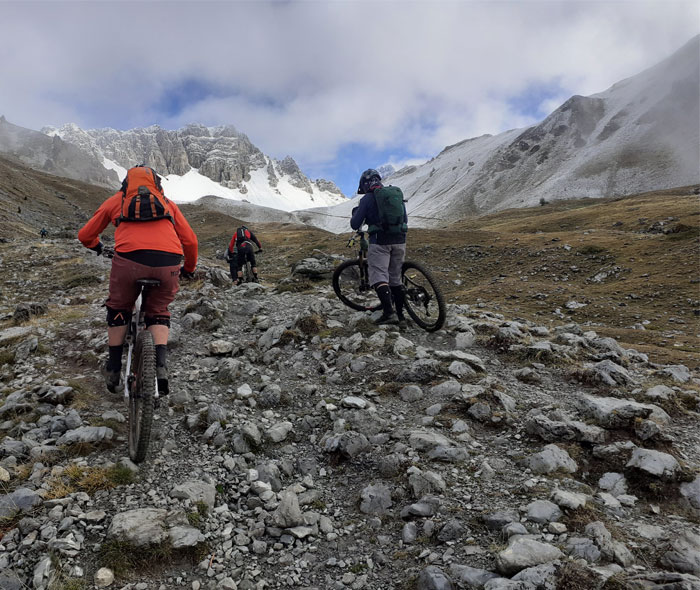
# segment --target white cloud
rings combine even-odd
[[[12,122],[33,128],[72,121],[88,127],[130,127],[158,123],[170,129],[191,122],[235,125],[266,153],[320,163],[332,160],[341,146],[349,142],[363,143],[374,149],[404,150],[403,158],[437,153],[444,146],[466,138],[531,124],[534,119],[512,109],[511,99],[533,85],[558,83],[562,94],[541,102],[540,112],[548,113],[572,94],[592,94],[661,60],[699,31],[700,5],[697,1],[520,1],[492,2],[141,2],[2,2],[3,23],[0,38],[0,111]],[[189,79],[220,89],[215,96],[205,97],[174,114],[162,112],[163,99]]]

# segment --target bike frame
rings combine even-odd
[[[348,241],[347,247],[353,247],[359,240],[359,246],[358,257],[360,272],[360,291],[362,292],[370,290],[368,271],[367,255],[369,247],[369,243],[365,237],[365,232],[361,231],[357,231]]]

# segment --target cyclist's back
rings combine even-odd
[[[164,196],[158,175],[150,168],[138,166],[129,170],[120,190],[104,202],[79,232],[78,239],[88,248],[100,254],[103,248],[99,235],[111,221],[115,226],[115,254],[110,275],[109,296],[106,303],[109,347],[109,359],[103,370],[108,389],[114,392],[120,388],[119,378],[124,339],[135,301],[140,290],[137,280],[146,278],[159,280],[161,284],[151,290],[145,307],[146,325],[153,335],[156,347],[159,386],[164,394],[168,392],[166,361],[170,318],[169,306],[178,290],[180,276],[192,276],[197,264],[198,246],[196,236],[177,206]],[[137,198],[128,200],[130,179],[148,186],[139,186]],[[184,255],[184,266],[179,267]]]
[[[245,226],[241,226],[236,231],[233,236],[229,245],[229,255],[233,256],[234,249],[237,250],[237,275],[238,279],[236,284],[239,285],[243,283],[243,269],[248,261],[251,265],[253,276],[253,280],[259,283],[258,270],[254,253],[254,247],[257,246],[260,252],[263,249],[260,242],[253,232]]]

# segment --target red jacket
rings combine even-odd
[[[121,222],[115,231],[115,251],[120,252],[131,252],[137,250],[153,250],[184,255],[184,271],[193,272],[197,266],[198,250],[197,237],[175,203],[168,201],[174,223],[167,219],[144,222]],[[91,248],[99,244],[99,235],[110,222],[114,223],[121,213],[122,199],[122,192],[119,191],[106,200],[98,209],[93,216],[79,231],[78,238],[84,246]]]

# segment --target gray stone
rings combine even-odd
[[[173,549],[180,549],[193,547],[206,540],[203,534],[198,529],[191,526],[174,526],[168,530],[169,538]]]
[[[217,356],[230,354],[233,350],[234,346],[233,342],[228,341],[224,340],[216,340],[208,343],[208,350],[209,354]]]
[[[415,385],[408,385],[399,390],[399,396],[403,402],[412,402],[420,400],[423,396],[423,391],[419,386]]]
[[[514,522],[519,522],[520,518],[518,513],[514,510],[505,510],[484,515],[482,518],[487,528],[493,531],[500,531],[505,526]]]
[[[0,518],[6,519],[10,519],[21,513],[25,513],[42,504],[43,500],[36,492],[27,488],[18,488],[11,493],[0,497]]]
[[[392,505],[391,492],[390,488],[382,483],[368,485],[362,490],[361,495],[360,511],[366,514],[380,515],[385,513]]]
[[[401,518],[407,519],[413,517],[427,517],[434,516],[437,512],[440,506],[440,502],[437,498],[429,497],[425,497],[419,501],[404,508],[401,512]]]
[[[668,365],[661,370],[660,373],[663,376],[671,378],[674,381],[680,383],[686,383],[691,380],[691,375],[689,370],[687,366],[681,365]]]
[[[175,486],[170,492],[170,496],[174,498],[190,500],[194,504],[198,502],[202,502],[207,505],[208,509],[211,510],[215,507],[216,490],[215,486],[202,481],[195,480],[191,480]]]
[[[604,360],[594,364],[588,363],[583,367],[589,371],[594,381],[596,381],[612,387],[622,385],[634,384],[634,381],[627,371],[627,370],[610,360]]]
[[[626,466],[629,468],[635,468],[648,474],[657,477],[665,479],[673,479],[680,469],[678,461],[671,455],[662,452],[649,449],[636,448],[633,452],[632,456]]]
[[[632,426],[637,418],[651,418],[662,424],[670,423],[670,417],[660,408],[651,404],[644,404],[631,400],[627,400],[609,397],[596,397],[584,395],[579,398],[578,407],[582,414],[596,420],[597,423],[606,428],[627,428]]]
[[[589,425],[579,421],[568,420],[564,421],[558,421],[552,420],[543,414],[537,414],[529,418],[526,423],[525,428],[528,433],[536,435],[549,442],[556,441],[576,441],[594,443],[598,444],[603,443],[607,440],[607,432],[603,429],[594,425]]]
[[[668,401],[672,399],[674,395],[673,389],[664,385],[657,385],[646,390],[643,396],[653,401]]]
[[[125,541],[137,547],[160,544],[168,538],[168,532],[165,522],[167,515],[167,511],[163,509],[151,508],[129,510],[115,515],[108,531],[108,537]]]
[[[627,483],[624,475],[619,473],[607,472],[600,479],[598,483],[599,488],[610,493],[616,497],[627,493]]]
[[[112,429],[107,427],[101,426],[97,427],[91,426],[84,426],[73,430],[69,430],[56,441],[56,446],[62,446],[74,444],[91,444],[110,441],[114,438],[114,433]]]
[[[417,527],[415,522],[406,522],[402,530],[402,539],[405,544],[410,544],[416,541],[417,535]]]
[[[540,590],[558,590],[557,577],[557,567],[552,563],[543,564],[522,570],[513,576],[512,580],[531,584],[533,588]]]
[[[450,567],[450,574],[453,580],[459,584],[467,588],[483,588],[487,581],[500,577],[496,574],[487,570],[464,565],[452,564]]]
[[[562,515],[561,511],[557,505],[547,500],[536,500],[527,505],[527,519],[533,522],[540,523],[547,523],[557,521]]]
[[[435,398],[439,396],[451,397],[461,394],[462,384],[455,380],[447,380],[430,388],[429,393],[431,398]]]
[[[700,576],[700,534],[688,529],[678,532],[676,538],[671,544],[671,548],[661,557],[661,564],[669,569],[683,573],[692,574],[696,576]]]
[[[52,564],[51,557],[47,556],[38,562],[33,571],[33,588],[36,590],[47,590],[53,583],[55,579],[54,570]],[[0,588],[4,588],[4,586],[0,586]]]
[[[265,431],[265,436],[271,441],[277,443],[284,441],[289,435],[292,431],[293,427],[292,423],[287,421],[283,421],[274,425]]]
[[[553,444],[545,445],[542,451],[531,456],[527,460],[528,467],[536,474],[549,473],[560,471],[567,473],[573,473],[577,471],[578,467],[575,461],[569,455],[566,451]]]
[[[341,400],[341,405],[346,408],[355,409],[364,409],[368,407],[368,402],[364,399],[359,397],[353,396],[347,396]]]
[[[446,483],[441,475],[432,471],[422,471],[415,469],[409,476],[408,481],[414,498],[418,499],[431,493],[440,493],[446,491]]]
[[[113,572],[109,569],[104,567],[99,569],[95,572],[93,580],[96,587],[99,588],[104,588],[108,587],[114,583],[115,577]]]
[[[437,538],[440,542],[456,541],[463,537],[467,531],[464,526],[458,519],[454,518],[447,521],[443,526],[438,533]]]
[[[279,493],[280,503],[272,515],[272,520],[275,525],[284,528],[289,528],[302,525],[304,524],[304,519],[299,504],[297,494],[290,490],[286,490]]]
[[[592,563],[597,562],[601,556],[601,552],[591,539],[584,537],[571,537],[566,540],[566,545],[564,549],[567,554],[574,558],[580,558]]]
[[[435,566],[428,566],[420,574],[416,587],[417,590],[453,590],[454,588],[452,582],[446,574],[439,568]]]
[[[680,484],[680,493],[681,495],[693,509],[700,510],[700,474],[691,482]]]
[[[353,458],[366,451],[370,448],[370,444],[366,436],[355,431],[347,431],[338,435],[334,434],[326,438],[324,444],[324,450],[327,452],[337,452],[342,456],[349,458]]]
[[[563,553],[557,548],[552,545],[540,542],[527,537],[511,537],[507,548],[498,553],[496,560],[496,566],[498,571],[506,575],[512,575],[524,569],[553,561],[563,557]]]

